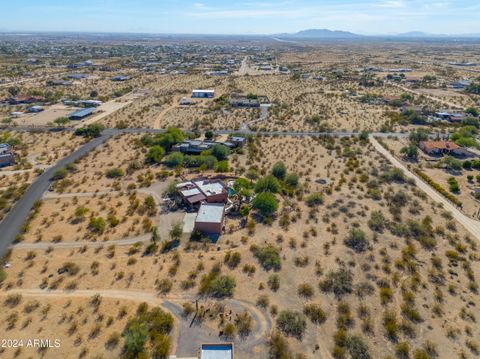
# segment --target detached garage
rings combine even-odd
[[[194,230],[199,231],[203,233],[210,234],[221,234],[223,229],[225,217],[225,205],[222,203],[202,203],[198,212],[195,222]]]

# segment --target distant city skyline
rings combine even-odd
[[[173,33],[194,34],[271,34],[300,31],[305,29],[320,28],[348,31],[365,35],[390,34],[414,31],[421,31],[434,34],[459,34],[480,33],[480,22],[478,18],[480,7],[478,0],[328,0],[304,0],[256,1],[246,0],[231,2],[219,0],[191,1],[157,0],[85,0],[73,2],[67,2],[63,0],[20,0],[2,4],[2,11],[0,15],[0,31],[56,31],[101,32]]]

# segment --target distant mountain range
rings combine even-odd
[[[280,34],[276,37],[286,38],[309,39],[349,39],[360,38],[364,37],[364,36],[345,31],[341,31],[337,30],[334,31],[326,29],[310,29],[304,30],[296,33],[286,34]]]
[[[322,29],[310,29],[292,33],[275,34],[275,37],[289,39],[358,39],[381,38],[427,39],[429,38],[433,39],[438,38],[480,38],[480,34],[457,34],[453,35],[441,34],[431,34],[419,31],[414,31],[397,34],[361,35],[346,31]]]

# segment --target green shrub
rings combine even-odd
[[[272,175],[278,179],[281,180],[285,179],[285,177],[287,173],[287,169],[284,163],[280,161],[276,163],[275,163],[272,168]]]
[[[259,211],[261,215],[267,217],[273,215],[277,211],[278,207],[278,202],[273,194],[266,192],[262,193],[259,193],[254,199],[252,203],[253,207]]]
[[[110,179],[119,178],[119,177],[123,177],[124,175],[125,174],[123,169],[119,168],[113,168],[106,171],[106,177]]]
[[[306,321],[304,316],[301,312],[286,310],[279,313],[276,320],[277,328],[285,334],[285,335],[294,337],[301,340],[306,329]]]
[[[276,247],[270,244],[262,247],[260,247],[253,245],[249,248],[262,266],[267,271],[272,269],[278,272],[281,268],[280,250]]]
[[[317,192],[310,195],[305,199],[306,204],[310,207],[315,207],[320,205],[323,204],[324,200],[323,196],[321,193]]]
[[[320,290],[327,292],[333,292],[335,295],[340,297],[344,295],[352,292],[353,280],[353,273],[347,269],[342,268],[337,271],[331,271],[326,275],[326,279],[320,282]]]
[[[345,244],[349,247],[357,252],[362,252],[368,249],[369,245],[369,243],[364,232],[360,229],[355,228],[353,229],[352,229],[347,237],[344,241]]]
[[[312,323],[317,324],[321,324],[325,322],[327,318],[326,314],[318,304],[306,304],[305,303],[303,312],[309,319]]]
[[[270,175],[259,179],[256,184],[255,187],[255,192],[259,193],[261,192],[265,192],[278,193],[280,189],[280,185],[278,181],[275,177]]]

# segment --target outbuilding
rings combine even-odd
[[[194,230],[204,233],[209,234],[221,234],[223,230],[225,218],[225,205],[222,203],[202,203],[196,217],[195,221]]]
[[[203,89],[205,90],[193,90],[192,93],[192,98],[213,98],[215,95],[215,90],[207,90]]]
[[[94,112],[95,108],[84,108],[86,109],[81,109],[73,112],[68,115],[67,117],[71,120],[81,120],[89,116]]]

